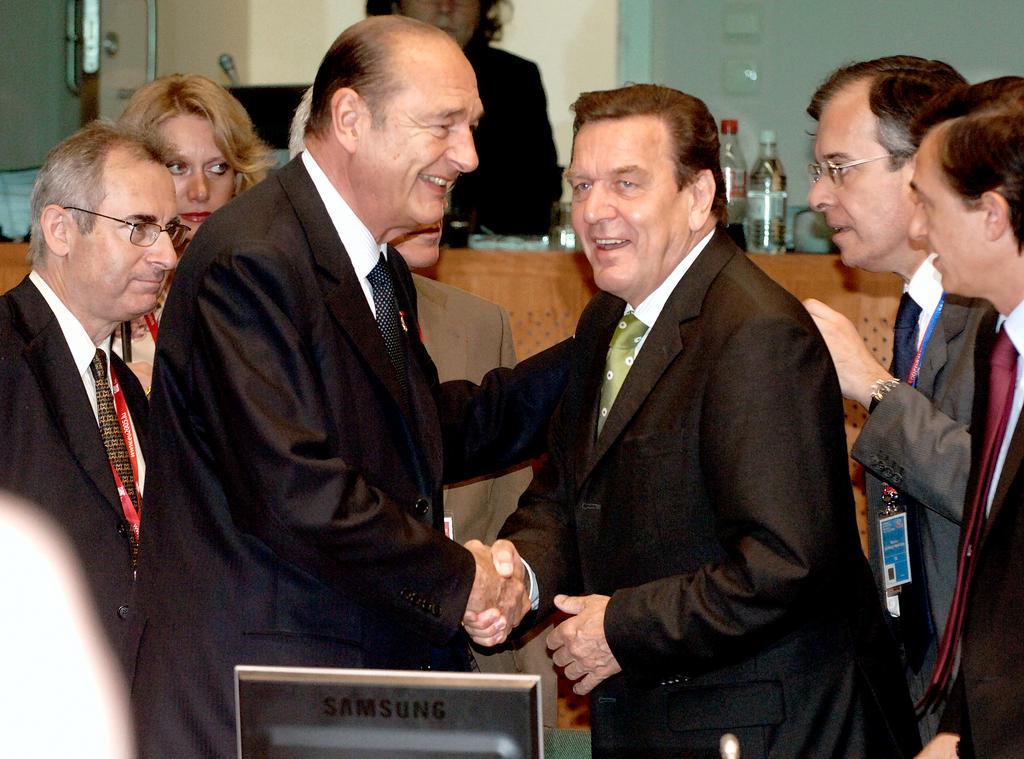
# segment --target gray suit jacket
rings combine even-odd
[[[870,562],[881,597],[884,593],[876,516],[884,482],[914,497],[922,506],[919,512],[922,551],[936,640],[941,640],[956,578],[957,550],[965,489],[970,465],[970,439],[968,431],[974,393],[974,348],[979,322],[992,308],[986,301],[947,294],[933,333],[924,353],[916,388],[901,383],[874,408],[852,449],[851,456],[866,468]],[[906,669],[912,697],[918,699],[926,688],[935,654],[936,643],[932,644],[919,674]],[[934,735],[934,723],[926,735]]]

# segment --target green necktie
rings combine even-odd
[[[649,328],[632,313],[627,313],[622,317],[615,330],[610,343],[605,366],[605,373],[601,393],[601,403],[597,429],[598,435],[600,435],[603,425],[633,362],[637,345]]]

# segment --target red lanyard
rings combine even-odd
[[[139,480],[139,468],[138,453],[127,405],[111,362],[110,373],[115,409],[129,456],[133,474],[136,484],[136,492],[139,504],[137,509],[130,499],[118,473],[111,462],[111,467],[125,517],[131,526],[136,542],[139,537],[140,512],[142,504],[142,498]]]
[[[154,343],[156,342],[158,331],[158,322],[153,314],[154,313],[146,313],[144,317],[145,322],[151,333]]]

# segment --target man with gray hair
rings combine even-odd
[[[174,190],[162,147],[125,126],[94,122],[52,149],[38,176],[31,196],[32,232],[29,257],[32,271],[20,284],[0,298],[0,413],[6,438],[0,453],[0,486],[37,503],[64,528],[81,561],[95,607],[112,646],[127,664],[135,659],[125,628],[138,544],[138,526],[146,469],[141,442],[146,433],[147,405],[144,389],[109,347],[114,327],[153,309],[165,275],[177,262],[174,244],[181,241],[188,229],[176,222]]]
[[[813,95],[807,112],[818,122],[814,148],[817,162],[811,165],[810,205],[825,214],[844,263],[864,270],[896,273],[906,282],[894,329],[892,361],[883,367],[847,318],[816,300],[805,303],[829,346],[845,397],[859,402],[871,412],[852,448],[852,456],[866,468],[870,558],[888,623],[901,647],[904,670],[913,699],[923,696],[942,635],[956,575],[956,553],[969,461],[968,425],[972,410],[974,345],[979,322],[990,306],[983,300],[946,293],[926,242],[912,237],[910,225],[916,203],[910,185],[915,147],[910,131],[913,119],[934,96],[965,81],[948,63],[902,55],[849,64],[833,72]],[[881,532],[906,524],[908,575],[895,572],[903,563],[882,548]],[[923,714],[918,724],[923,741],[931,739],[938,725],[935,714]]]

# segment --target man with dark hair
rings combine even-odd
[[[932,97],[965,81],[946,63],[909,56],[893,56],[849,65],[834,71],[813,96],[807,111],[817,122],[810,202],[836,231],[833,238],[846,266],[898,274],[906,282],[894,333],[892,359],[887,370],[867,347],[849,319],[814,299],[805,304],[822,332],[834,360],[844,396],[860,403],[871,412],[852,448],[852,456],[866,468],[870,562],[890,626],[901,647],[905,675],[915,702],[924,694],[946,618],[956,573],[956,553],[969,460],[968,430],[973,398],[973,353],[978,324],[990,307],[984,301],[946,293],[929,248],[909,233],[915,204],[910,185],[915,148],[910,131],[912,121]],[[881,530],[906,524],[909,576],[890,576],[889,569],[900,565],[899,557],[881,550]],[[938,717],[924,712],[918,725],[924,742],[934,736]]]
[[[446,193],[459,174],[476,166],[471,132],[481,113],[473,72],[458,46],[442,31],[409,18],[370,18],[344,31],[326,55],[315,80],[311,124],[301,156],[206,220],[191,244],[166,304],[156,361],[152,411],[153,471],[138,592],[143,635],[133,692],[143,757],[235,757],[233,667],[239,663],[405,669],[469,669],[468,646],[460,624],[467,619],[484,639],[500,636],[529,609],[523,566],[510,551],[493,555],[478,542],[463,548],[443,534],[442,482],[467,480],[535,454],[565,378],[564,348],[485,375],[480,387],[464,381],[442,384],[418,334],[416,298],[408,268],[387,242],[440,218]]]
[[[978,328],[976,355],[976,397],[971,426],[971,462],[958,557],[958,572],[950,611],[927,697],[929,703],[940,702],[960,656],[954,685],[949,689],[937,736],[922,753],[922,757],[949,759],[956,756],[1007,759],[1021,756],[1024,738],[1020,704],[1024,698],[1024,641],[1019,630],[1024,611],[1020,581],[1024,574],[1024,493],[1020,476],[1024,459],[1024,431],[1021,420],[1024,335],[1024,78],[1007,77],[969,86],[959,86],[932,103],[914,124],[914,136],[920,143],[912,179],[919,205],[910,229],[937,254],[936,263],[948,291],[990,300],[997,311]]]
[[[500,37],[507,0],[367,0],[366,9],[368,15],[400,14],[437,26],[452,36],[464,51],[474,70],[485,115],[474,136],[481,167],[462,178],[453,189],[451,213],[468,219],[472,231],[500,234],[546,234],[550,226],[552,206],[561,196],[563,187],[548,115],[546,95],[536,63],[490,45]]]
[[[744,757],[907,757],[920,746],[907,693],[859,545],[847,471],[841,399],[826,346],[805,309],[746,258],[721,227],[725,205],[716,123],[701,100],[666,87],[640,85],[582,95],[576,103],[571,181],[574,226],[602,291],[586,307],[578,325],[568,388],[552,421],[547,461],[502,530],[535,572],[541,613],[556,607],[571,616],[547,638],[555,658],[580,693],[591,692],[594,756],[716,757],[723,732],[736,734]]]
[[[188,229],[176,223],[174,190],[163,147],[148,137],[122,125],[94,122],[57,145],[48,155],[34,185],[31,199],[32,231],[29,259],[33,270],[18,286],[0,297],[0,404],[5,440],[0,452],[0,487],[38,503],[65,531],[83,566],[91,597],[111,646],[130,672],[136,650],[126,629],[138,541],[138,524],[147,465],[142,446],[148,418],[144,389],[109,346],[115,326],[153,310],[166,273],[178,260],[172,243],[180,243]]]

